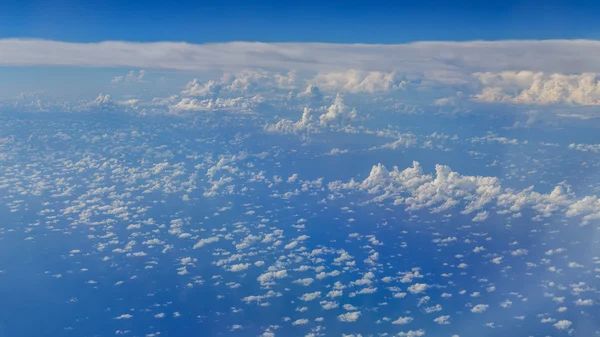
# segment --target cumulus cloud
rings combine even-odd
[[[554,324],[554,328],[555,327],[560,330],[566,330],[570,328],[572,324],[572,322],[568,320],[561,320]]]
[[[356,311],[352,312],[348,312],[337,316],[338,320],[342,322],[354,322],[358,319],[361,314],[361,312],[359,311]]]
[[[558,73],[546,74],[541,72],[523,71],[516,72],[505,71],[500,73],[477,73],[473,75],[479,80],[483,86],[482,92],[475,96],[476,100],[484,102],[501,102],[519,104],[533,104],[544,105],[561,103],[575,105],[600,105],[600,84],[597,74],[593,73],[569,74],[562,74]]]
[[[73,110],[86,112],[87,111],[108,111],[115,110],[117,107],[116,103],[112,100],[111,95],[107,94],[100,93],[94,100],[87,102],[82,103],[73,108],[75,109]]]
[[[356,109],[348,107],[344,102],[342,95],[338,94],[332,103],[324,113],[318,116],[318,120],[313,117],[313,110],[309,108],[304,108],[301,119],[297,121],[293,121],[288,119],[284,119],[272,124],[267,124],[263,127],[266,132],[284,134],[301,134],[306,135],[320,132],[327,127],[333,127],[342,126],[350,122],[359,120]]]
[[[241,111],[249,111],[252,106],[252,102],[241,97],[235,98],[215,98],[199,99],[184,97],[173,105],[169,107],[170,111],[174,113],[180,112],[201,111],[209,112],[218,110]]]
[[[111,82],[111,83],[116,85],[130,83],[139,83],[144,82],[144,79],[146,72],[143,68],[136,73],[134,69],[130,71],[125,75],[119,76],[114,77]]]
[[[401,325],[407,324],[413,321],[414,319],[411,317],[399,317],[399,318],[392,322],[392,324]]]
[[[321,292],[319,291],[316,292],[308,293],[303,294],[300,298],[303,301],[311,301],[316,299],[320,297],[321,296]]]
[[[499,179],[495,177],[473,176],[463,176],[444,165],[436,165],[435,174],[426,174],[418,162],[413,162],[413,166],[400,171],[396,166],[391,171],[381,164],[373,166],[368,177],[361,181],[351,180],[347,182],[335,181],[329,183],[328,187],[333,193],[345,190],[361,190],[372,196],[371,202],[380,202],[387,199],[391,199],[395,205],[405,204],[408,210],[414,210],[429,208],[434,212],[447,211],[458,205],[464,205],[461,213],[468,214],[479,211],[473,220],[483,222],[490,213],[484,209],[487,205],[500,207],[502,213],[508,213],[519,214],[524,208],[528,207],[535,211],[538,217],[549,217],[553,214],[562,212],[568,217],[580,217],[583,225],[589,224],[591,221],[600,219],[600,201],[596,196],[576,197],[568,185],[562,184],[557,185],[550,193],[541,193],[534,191],[532,186],[519,191],[502,187]],[[499,263],[503,258],[497,258],[493,263]]]
[[[323,126],[341,123],[347,121],[353,121],[357,119],[358,115],[356,109],[352,109],[345,105],[342,95],[338,94],[332,105],[327,109],[327,112],[319,117],[320,123]]]
[[[399,74],[392,72],[369,71],[353,70],[349,70],[344,72],[325,72],[316,75],[313,79],[309,80],[310,84],[315,85],[319,88],[324,90],[336,92],[346,92],[355,93],[366,92],[370,93],[391,91],[404,89],[408,83]]]
[[[203,84],[199,79],[196,78],[191,81],[187,83],[186,88],[182,92],[183,95],[196,96],[208,96],[217,95],[221,89],[221,84],[220,84],[213,80],[210,80]]]
[[[486,311],[488,309],[489,305],[481,304],[476,304],[471,310],[471,312],[476,313],[482,313]]]
[[[413,294],[418,294],[423,292],[429,288],[430,286],[427,284],[420,283],[416,283],[408,287],[408,291],[412,293]]]
[[[133,317],[133,315],[129,314],[123,314],[121,315],[116,317],[115,319],[121,320],[124,319],[129,319]]]
[[[264,130],[271,133],[290,134],[294,134],[309,133],[318,132],[318,128],[313,121],[313,116],[312,110],[308,108],[304,108],[303,113],[301,119],[295,122],[291,120],[287,119],[283,119],[273,124],[269,124],[265,125]]]
[[[248,269],[250,265],[249,263],[239,263],[241,264],[236,264],[231,266],[229,269],[229,271],[234,272],[239,272],[244,271]]]
[[[433,321],[438,324],[443,325],[450,324],[450,316],[448,315],[443,315],[445,316],[440,316],[434,319]]]

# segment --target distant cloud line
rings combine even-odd
[[[323,71],[357,69],[361,70],[427,72],[454,71],[471,73],[487,71],[494,72],[517,70],[568,74],[590,72],[600,72],[600,41],[590,40],[548,40],[445,42],[420,42],[392,45],[360,44],[231,42],[226,43],[196,44],[181,42],[139,42],[109,41],[93,43],[77,43],[30,39],[0,39],[0,66],[71,66],[94,67],[132,67],[148,69],[166,69],[196,71],[217,69],[228,70],[247,68],[283,69]]]

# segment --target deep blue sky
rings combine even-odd
[[[15,37],[27,37],[79,42],[110,40],[146,41],[171,40],[199,43],[237,40],[254,41],[309,41],[351,43],[399,43],[423,40],[441,40],[583,38],[600,39],[600,23],[597,19],[600,4],[593,1],[539,1],[535,0],[517,1],[436,0],[422,1],[391,1],[382,0],[368,1],[346,0],[324,1],[319,0],[287,1],[195,1],[115,0],[92,1],[70,0],[5,0],[0,3],[0,38]]]

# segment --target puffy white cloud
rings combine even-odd
[[[399,318],[392,322],[392,324],[401,325],[407,324],[413,321],[415,319],[411,317],[399,317]]]
[[[339,303],[330,301],[321,301],[320,303],[321,307],[325,310],[329,310],[334,309],[338,307],[339,307]]]
[[[513,256],[521,256],[529,254],[527,249],[518,249],[511,252],[512,257]]]
[[[207,244],[214,243],[219,241],[219,237],[217,236],[208,238],[202,239],[201,239],[193,246],[193,250],[194,249],[200,248]]]
[[[129,314],[123,314],[115,318],[116,319],[120,320],[125,319],[129,319],[133,317],[133,315]]]
[[[343,290],[333,290],[329,292],[328,291],[327,297],[334,298],[339,297],[343,295]]]
[[[600,105],[600,84],[595,73],[587,73],[568,75],[555,73],[548,75],[541,72],[524,71],[516,72],[506,71],[499,73],[478,73],[474,74],[480,81],[483,86],[482,92],[475,96],[476,100],[484,102],[503,102],[519,104],[538,104],[543,105],[561,103],[580,105]]]
[[[361,312],[359,311],[356,311],[352,312],[348,312],[337,316],[338,320],[342,322],[354,322],[358,319],[361,314]]]
[[[488,309],[489,305],[481,304],[476,304],[471,310],[471,312],[476,313],[482,313],[486,311]]]
[[[292,322],[292,325],[304,325],[309,323],[308,319],[299,319]]]
[[[435,323],[443,325],[450,324],[450,316],[448,315],[444,315],[446,316],[440,316],[436,318],[433,320]]]
[[[319,100],[323,98],[323,96],[320,90],[316,85],[311,84],[309,85],[308,85],[304,91],[298,94],[298,97],[305,97],[310,98],[315,100]]]
[[[313,111],[309,108],[304,108],[303,113],[301,119],[295,122],[291,120],[287,119],[283,119],[274,124],[269,124],[265,125],[264,130],[271,133],[290,134],[301,134],[303,133],[308,134],[318,132],[318,126],[314,124],[313,117]],[[288,178],[288,182],[294,182],[289,180],[293,177]]]
[[[320,297],[321,296],[321,292],[319,291],[315,291],[317,292],[307,293],[304,294],[299,298],[303,301],[311,301],[316,299]]]
[[[568,210],[566,213],[567,216],[579,216],[584,215],[582,219],[584,224],[588,224],[590,221],[600,219],[600,199],[595,195],[593,196],[587,196],[569,205]]]
[[[208,112],[220,110],[239,111],[249,111],[253,106],[253,101],[241,97],[235,98],[216,98],[198,99],[186,97],[183,97],[175,104],[169,107],[169,110],[173,113],[195,111],[204,111]]]
[[[282,270],[274,271],[270,271],[262,274],[256,279],[264,286],[269,285],[274,283],[273,281],[276,279],[280,279],[284,278],[288,276],[287,271],[288,270],[283,269]]]
[[[230,266],[229,271],[234,272],[239,272],[244,271],[248,269],[250,265],[249,263],[239,263],[241,264],[237,264]]]
[[[356,109],[351,109],[347,106],[344,103],[342,95],[338,94],[337,95],[333,103],[327,110],[327,112],[320,116],[319,119],[321,125],[324,126],[332,124],[340,124],[344,122],[357,120],[358,114]]]
[[[400,332],[396,335],[399,337],[420,337],[425,335],[425,331],[422,329],[418,329],[420,330],[410,330],[406,332]]]
[[[503,257],[495,257],[497,258],[493,258],[491,261],[492,263],[497,264],[501,264],[503,259]]]
[[[401,76],[394,72],[390,72],[351,70],[341,72],[326,72],[318,74],[308,82],[316,86],[321,89],[336,92],[348,92],[353,93],[366,92],[370,93],[381,92],[404,89],[407,83]]]
[[[427,284],[420,283],[416,283],[408,287],[408,291],[412,293],[413,294],[418,294],[423,292],[429,288],[430,286]]]
[[[220,84],[213,80],[209,80],[209,81],[205,83],[201,83],[199,79],[195,78],[187,84],[185,89],[182,92],[183,95],[194,96],[213,96],[218,94],[221,89],[221,84]]]
[[[592,306],[594,304],[593,300],[589,299],[584,300],[580,299],[577,299],[577,301],[575,301],[575,305],[580,306]]]
[[[120,84],[129,83],[140,83],[144,81],[144,79],[146,72],[143,68],[136,73],[134,70],[129,71],[126,75],[118,76],[114,77],[111,82],[111,83],[116,85]]]
[[[310,278],[305,278],[301,279],[298,279],[293,281],[293,283],[298,284],[305,286],[308,286],[314,282],[314,279]]]
[[[569,149],[573,149],[584,152],[590,152],[599,153],[600,151],[600,144],[577,144],[573,143],[569,145]]]
[[[474,222],[482,222],[486,220],[488,218],[489,214],[487,211],[484,211],[477,214],[476,215],[472,220]]]
[[[499,207],[503,213],[520,213],[523,208],[529,207],[542,217],[549,217],[553,214],[561,212],[570,217],[580,216],[584,225],[593,220],[600,219],[600,200],[595,196],[588,196],[578,199],[571,191],[569,185],[558,185],[549,193],[544,194],[534,191],[532,186],[519,191],[511,189],[503,189],[498,178],[494,177],[474,176],[462,176],[457,172],[452,171],[450,167],[442,165],[436,165],[436,175],[426,174],[418,162],[413,162],[413,166],[401,171],[396,167],[391,171],[381,164],[373,166],[368,177],[359,182],[352,179],[348,182],[334,181],[327,184],[331,192],[339,192],[345,190],[362,190],[373,197],[370,202],[380,202],[387,199],[392,199],[395,205],[406,205],[408,210],[416,210],[429,207],[433,212],[447,211],[456,206],[463,204],[464,208],[460,213],[469,214],[475,211],[480,213],[473,220],[484,220],[488,212],[482,209],[487,205]],[[499,263],[501,258],[494,262]]]
[[[396,141],[388,143],[380,146],[381,149],[396,149],[400,147],[404,147],[406,148],[413,147],[417,145],[416,137],[410,134],[400,136]]]
[[[338,182],[329,183],[331,190],[357,188],[365,190],[372,194],[379,194],[378,201],[388,198],[394,198],[396,204],[405,203],[410,211],[432,206],[435,212],[445,211],[460,203],[460,200],[468,201],[463,212],[467,214],[480,209],[495,200],[501,194],[501,188],[499,179],[491,177],[462,176],[451,170],[448,166],[436,165],[436,177],[424,173],[422,168],[418,162],[413,162],[413,166],[402,171],[396,167],[390,172],[381,164],[373,166],[369,175],[363,182],[358,183],[353,180],[345,184]],[[403,194],[410,194],[407,198],[402,197]]]
[[[566,330],[570,328],[572,324],[572,322],[568,320],[561,320],[554,324],[554,328],[555,327],[560,330]]]
[[[117,105],[112,99],[110,94],[106,94],[100,93],[94,100],[76,105],[72,110],[79,111],[89,112],[100,111],[109,111],[117,109]]]

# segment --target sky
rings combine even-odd
[[[219,336],[250,337],[409,337],[600,336],[600,43],[597,4],[577,1],[425,2],[297,2],[3,1],[0,12],[0,337],[88,337],[97,336],[144,337]]]
[[[427,40],[463,41],[468,40],[598,38],[600,25],[594,17],[599,5],[592,1],[542,1],[538,0],[512,1],[477,1],[463,0],[450,2],[441,0],[415,1],[317,1],[311,0],[298,2],[280,1],[178,1],[174,2],[156,1],[121,1],[113,0],[93,2],[69,0],[59,1],[9,1],[0,4],[0,38],[37,38],[76,42],[94,42],[108,40],[149,41],[186,41],[192,43],[239,41],[291,42],[372,43],[402,43]]]

